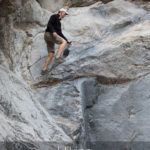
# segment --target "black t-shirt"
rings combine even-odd
[[[60,23],[61,19],[59,18],[59,14],[55,14],[51,16],[48,22],[47,29],[46,27],[46,32],[50,32],[51,33],[55,32],[60,36],[67,41],[68,41],[66,37],[63,35],[61,27],[61,21]]]

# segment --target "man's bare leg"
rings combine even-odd
[[[67,43],[64,39],[62,43],[62,44],[59,45],[57,53],[56,58],[59,59],[61,58],[64,50],[67,44]]]
[[[49,64],[52,60],[54,56],[54,53],[53,52],[49,52],[48,55],[48,57],[47,57],[43,66],[43,70],[46,71],[44,70],[48,70],[48,66]]]

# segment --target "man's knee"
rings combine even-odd
[[[54,51],[52,51],[48,53],[48,57],[52,57],[54,55]]]
[[[50,47],[48,47],[48,54],[53,53],[54,53],[54,48]]]
[[[62,44],[66,46],[67,45],[67,41],[63,39],[62,42]]]

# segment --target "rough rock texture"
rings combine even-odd
[[[56,123],[53,119],[41,105],[36,99],[31,90],[28,86],[17,78],[16,78],[14,74],[1,66],[0,69],[0,75],[1,73],[0,80],[0,94],[1,92],[0,99],[0,116],[1,120],[0,129],[0,141],[3,142],[7,143],[5,148],[9,147],[10,145],[11,149],[13,149],[18,150],[17,145],[16,143],[12,143],[9,141],[16,141],[22,147],[38,148],[42,148],[45,144],[45,148],[43,147],[43,149],[48,149],[51,147],[51,150],[53,150],[52,146],[53,147],[57,148],[57,144],[58,145],[62,144],[62,147],[65,146],[65,141],[67,146],[67,144],[72,144],[72,139],[67,136],[62,129],[58,127]],[[47,148],[46,146],[47,144],[48,146]]]
[[[0,125],[0,137],[3,149],[12,150],[34,149],[50,149],[54,150],[60,148],[64,149],[67,145],[76,148],[90,148],[95,150],[104,149],[130,149],[139,150],[143,148],[139,146],[141,141],[149,142],[149,112],[150,98],[149,94],[150,64],[150,22],[149,3],[130,2],[122,0],[115,0],[106,4],[99,2],[87,7],[71,8],[69,10],[70,15],[65,18],[62,22],[64,33],[72,43],[69,56],[65,58],[63,63],[54,68],[50,73],[42,77],[39,75],[47,52],[45,43],[43,37],[47,22],[52,13],[41,7],[40,1],[32,0],[16,0],[12,1],[8,0],[1,0],[0,5],[3,9],[0,15],[0,104],[0,115],[2,122]],[[140,141],[134,148],[135,141]],[[56,7],[63,5],[60,2]],[[147,150],[149,145],[144,147]],[[47,3],[44,0],[43,5]],[[19,149],[18,145],[22,147]]]
[[[144,149],[148,150],[149,144],[149,129],[150,121],[149,117],[150,113],[149,111],[150,99],[149,87],[150,81],[150,74],[132,83],[121,85],[103,85],[99,84],[98,87],[99,91],[98,92],[98,96],[95,101],[97,102],[91,108],[86,111],[88,125],[87,126],[88,140],[87,144],[89,148],[98,150],[99,149],[105,150],[106,149],[110,149],[116,146],[116,149],[132,149],[139,150]]]
[[[67,6],[72,7],[87,6],[92,4],[98,1],[101,1],[99,0],[37,0],[41,6],[42,7],[48,10],[53,12],[58,11],[61,7],[65,7]],[[112,0],[103,0],[103,2],[107,2]]]
[[[65,2],[64,0],[37,0],[41,6],[42,7],[49,10],[53,12],[57,11],[62,7],[64,7],[62,6],[66,3]]]

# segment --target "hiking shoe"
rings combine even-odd
[[[41,75],[46,75],[44,74],[48,73],[48,70],[42,70],[41,73]]]

